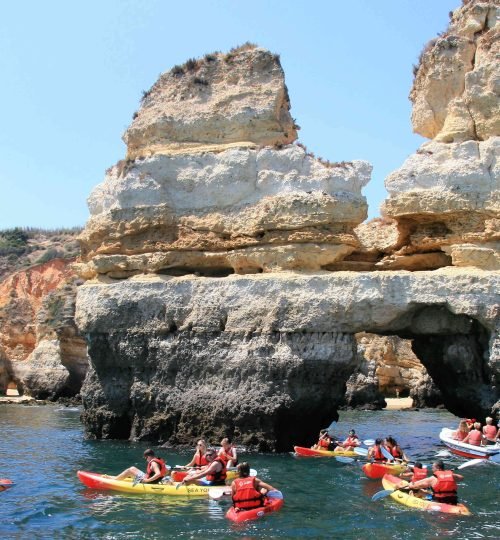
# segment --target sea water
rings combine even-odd
[[[84,439],[78,409],[53,405],[31,406],[1,404],[0,409],[0,477],[12,478],[16,486],[0,494],[0,537],[16,539],[140,539],[180,538],[184,539],[241,538],[246,540],[279,538],[296,539],[417,539],[448,538],[459,539],[500,538],[500,510],[499,506],[500,466],[489,463],[464,469],[459,493],[461,501],[469,507],[474,515],[461,517],[417,511],[398,504],[390,498],[372,502],[371,495],[382,489],[381,482],[364,478],[359,462],[344,464],[329,458],[297,458],[289,454],[244,454],[240,456],[258,470],[258,476],[284,492],[285,504],[281,511],[242,525],[235,525],[224,518],[230,502],[196,498],[129,495],[88,489],[77,480],[76,471],[81,470],[115,474],[132,464],[144,469],[143,451],[150,444],[119,441],[88,441]],[[430,465],[438,452],[443,450],[437,437],[442,426],[455,427],[459,419],[444,411],[422,410],[418,411],[371,411],[342,412],[340,421],[334,425],[337,436],[344,437],[350,428],[356,429],[362,439],[393,435],[410,456]],[[158,453],[171,465],[188,463],[193,453],[158,449]],[[463,459],[451,456],[444,459],[450,467],[464,463]]]

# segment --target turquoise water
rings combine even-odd
[[[500,537],[500,511],[498,505],[500,465],[486,464],[464,470],[465,479],[460,488],[461,501],[469,506],[474,515],[469,518],[419,512],[399,505],[389,498],[372,503],[371,496],[382,488],[380,482],[365,479],[358,464],[345,465],[330,459],[295,458],[288,454],[274,455],[250,454],[244,455],[261,477],[282,490],[286,499],[282,511],[246,525],[234,526],[223,517],[230,503],[208,500],[128,495],[90,490],[79,483],[75,473],[79,469],[115,474],[131,464],[143,467],[142,454],[147,445],[124,442],[84,441],[78,410],[51,406],[0,405],[0,477],[9,477],[18,483],[15,487],[0,494],[0,535],[5,538],[135,539],[140,538],[222,539],[241,538],[245,540],[271,538],[306,539],[413,539],[442,538],[467,539]],[[440,448],[437,436],[442,426],[456,426],[457,419],[445,411],[417,411],[344,412],[337,427],[342,435],[354,426],[363,439],[393,434],[412,457],[430,463]],[[166,451],[160,453],[171,464],[186,463],[191,454]],[[449,457],[447,463],[457,465],[464,460]]]

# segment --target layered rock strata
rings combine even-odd
[[[128,159],[109,169],[104,182],[93,191],[89,199],[90,219],[82,236],[82,262],[78,267],[79,274],[88,279],[102,274],[121,279],[140,273],[190,274],[195,271],[208,275],[244,274],[297,269],[318,270],[342,259],[360,245],[352,229],[365,219],[367,207],[360,190],[370,179],[371,165],[362,161],[332,163],[314,158],[302,146],[289,144],[296,139],[296,127],[289,111],[288,94],[278,57],[262,49],[248,46],[225,55],[218,53],[173,69],[162,75],[149,92],[124,138],[128,148]]]
[[[290,102],[277,56],[248,45],[225,55],[219,53],[185,63],[162,76],[145,98],[124,138],[128,146],[127,160],[113,167],[88,200],[92,215],[82,236],[82,258],[77,270],[89,281],[78,290],[76,322],[87,338],[92,365],[82,391],[86,434],[91,437],[160,440],[167,444],[191,443],[201,434],[213,441],[226,434],[241,443],[264,450],[290,450],[292,444],[307,444],[333,419],[344,399],[347,379],[361,367],[354,334],[366,332],[411,339],[413,350],[440,391],[444,403],[452,412],[480,417],[499,408],[500,322],[499,274],[494,263],[473,263],[483,269],[452,268],[465,241],[495,253],[498,181],[496,141],[493,136],[455,142],[431,141],[432,149],[417,153],[417,171],[406,165],[387,181],[390,193],[384,218],[363,227],[366,206],[361,190],[371,171],[367,162],[331,163],[316,159],[294,141],[296,125],[288,112]],[[383,272],[344,272],[340,269],[387,270]],[[457,185],[466,194],[453,197]],[[473,12],[469,4],[460,13]]]
[[[471,0],[452,14],[450,25],[446,32],[429,43],[422,52],[410,98],[413,103],[412,120],[414,131],[432,140],[424,144],[396,171],[386,178],[386,187],[389,193],[382,210],[385,216],[396,220],[404,240],[398,251],[387,258],[386,266],[399,262],[419,254],[439,254],[444,264],[448,255],[453,266],[473,266],[491,270],[500,269],[500,167],[498,158],[500,153],[500,63],[499,24],[500,4],[496,1]]]

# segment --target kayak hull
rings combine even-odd
[[[341,457],[339,456],[348,457],[360,457],[354,451],[350,451],[342,450],[337,451],[317,450],[309,448],[294,446],[294,450],[297,455],[303,457]]]
[[[488,459],[495,455],[500,454],[500,446],[499,444],[487,446],[478,446],[464,443],[453,438],[454,430],[447,428],[443,428],[441,431],[439,436],[441,441],[448,447],[451,452],[459,456],[471,459],[481,458]]]
[[[106,475],[90,472],[82,471],[78,471],[77,475],[80,481],[86,486],[93,489],[118,491],[119,492],[137,494],[151,494],[169,496],[177,496],[206,497],[211,486],[187,485],[180,485],[177,489],[177,485],[159,484],[147,484],[139,483],[134,486],[131,479],[120,481]]]
[[[405,506],[425,511],[438,512],[459,515],[471,515],[471,513],[465,505],[461,504],[455,505],[440,503],[430,500],[424,499],[411,495],[406,491],[395,490],[390,496],[396,501]],[[382,482],[384,489],[393,489],[401,480],[400,478],[390,475],[386,475],[382,478]]]
[[[275,512],[282,508],[284,501],[282,498],[266,498],[266,505],[255,509],[238,511],[232,506],[226,514],[226,518],[233,522],[238,523],[258,519],[269,513]]]
[[[383,478],[387,474],[396,475],[400,474],[406,470],[406,465],[399,463],[389,464],[391,463],[366,463],[362,468],[363,471],[368,478],[372,479],[376,479]]]

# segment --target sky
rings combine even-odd
[[[306,1],[290,0],[195,0],[175,1],[146,0],[20,1],[3,3],[0,24],[0,102],[3,108],[0,131],[0,229],[27,226],[49,228],[83,226],[88,218],[86,200],[94,186],[103,181],[105,169],[124,157],[126,150],[121,138],[139,104],[143,90],[150,88],[159,74],[184,61],[216,50],[226,51],[249,40],[280,55],[291,100],[291,113],[301,127],[298,140],[316,155],[332,161],[367,160],[374,166],[371,182],[362,190],[369,203],[369,219],[379,215],[379,205],[387,197],[383,180],[425,141],[411,130],[409,93],[413,79],[412,70],[425,43],[447,28],[449,11],[459,8],[460,0],[354,0]]]

